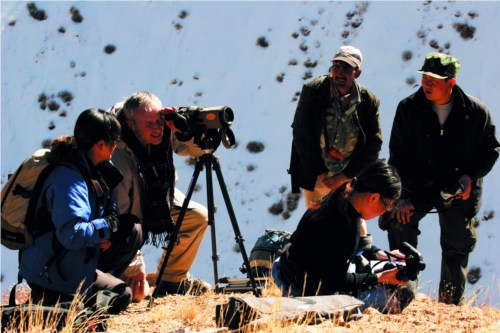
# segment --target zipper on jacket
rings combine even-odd
[[[442,127],[440,130],[440,136],[444,136],[444,130]]]

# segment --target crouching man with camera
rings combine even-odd
[[[291,238],[291,247],[274,263],[272,272],[275,282],[282,290],[283,296],[306,296],[344,294],[352,295],[364,301],[366,307],[371,306],[385,313],[399,313],[414,299],[415,283],[408,280],[416,278],[418,271],[403,275],[404,268],[393,267],[376,273],[350,272],[349,266],[356,256],[360,236],[359,219],[371,220],[392,209],[401,192],[401,182],[396,170],[385,162],[377,161],[367,167],[357,176],[329,195],[320,208],[306,210]],[[423,267],[416,265],[416,269]]]
[[[495,127],[486,106],[475,98],[463,92],[456,84],[456,78],[460,65],[457,59],[448,55],[439,53],[431,53],[426,56],[423,66],[418,72],[422,75],[421,88],[415,93],[399,102],[394,121],[389,145],[390,153],[389,163],[398,169],[405,190],[400,201],[392,212],[386,214],[379,219],[380,228],[388,231],[389,244],[391,249],[399,248],[404,241],[416,247],[419,231],[419,221],[433,209],[437,210],[441,232],[440,241],[442,250],[441,277],[439,288],[439,301],[457,305],[463,304],[469,253],[473,251],[477,239],[474,228],[475,217],[481,206],[482,179],[492,168],[499,155],[500,144],[496,138]]]

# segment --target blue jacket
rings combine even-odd
[[[83,175],[75,168],[61,164],[53,170],[45,181],[38,203],[38,207],[46,205],[48,215],[54,225],[55,229],[36,238],[33,245],[23,251],[20,267],[20,275],[29,282],[50,290],[61,293],[75,294],[83,280],[80,293],[85,293],[95,280],[100,244],[101,240],[110,238],[110,230],[106,221],[102,218],[104,209],[103,201],[98,199],[96,193],[93,189],[89,189]],[[83,163],[90,173],[89,161],[84,157]],[[60,257],[50,265],[51,260],[56,252]],[[54,236],[59,241],[54,242]],[[46,271],[45,268],[49,264]]]

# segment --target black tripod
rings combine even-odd
[[[199,175],[204,166],[205,167],[207,184],[208,223],[211,227],[212,257],[213,262],[215,285],[217,291],[218,277],[218,273],[217,262],[219,258],[216,247],[216,239],[214,219],[214,215],[215,209],[213,192],[212,169],[215,170],[232,225],[235,235],[236,242],[238,243],[243,259],[245,267],[240,268],[241,271],[247,271],[253,292],[256,297],[260,297],[260,292],[257,286],[251,268],[250,270],[249,260],[243,244],[244,240],[240,232],[235,215],[225,183],[223,177],[218,159],[211,152],[203,155],[198,158],[192,178],[176,224],[174,230],[170,236],[166,251],[165,257],[157,277],[156,286],[158,287],[170,256],[173,249],[176,244],[177,237]],[[150,306],[152,305],[156,296],[158,288],[155,288],[150,302]]]

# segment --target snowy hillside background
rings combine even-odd
[[[286,171],[289,161],[292,120],[302,84],[311,78],[327,72],[332,55],[339,46],[349,43],[361,49],[364,57],[360,82],[370,88],[381,100],[380,114],[385,139],[381,157],[389,157],[387,144],[394,114],[398,101],[416,90],[420,81],[419,69],[427,52],[439,50],[456,56],[462,63],[457,82],[467,92],[479,98],[489,106],[496,124],[500,123],[499,67],[496,59],[500,53],[500,2],[229,2],[97,1],[39,2],[1,1],[1,184],[23,159],[41,146],[44,141],[72,131],[78,113],[90,107],[107,108],[135,91],[146,90],[157,94],[165,105],[230,106],[236,114],[232,127],[239,145],[234,149],[226,149],[221,145],[217,151],[247,252],[267,227],[293,231],[305,208],[301,198],[297,208],[286,206],[291,184]],[[497,164],[485,180],[483,207],[479,215],[478,244],[470,259],[469,268],[475,268],[476,283],[467,285],[467,295],[496,306],[500,304],[500,268],[498,244],[499,217],[494,214],[500,205],[500,168]],[[242,263],[242,255],[236,251],[234,233],[214,174],[214,192],[218,210],[215,216],[219,276],[244,277],[238,270]],[[421,291],[436,297],[440,266],[439,227],[434,214],[422,221],[419,249],[428,265],[420,280]],[[213,284],[210,229],[207,233],[191,273]],[[1,247],[2,293],[14,282],[17,272],[17,253]],[[175,161],[180,177],[178,187],[186,192],[194,169],[184,158],[176,156]],[[378,229],[377,220],[367,222],[378,247],[387,248],[386,235]],[[155,270],[161,251],[147,246],[144,250],[149,272]],[[198,180],[199,190],[193,195],[193,200],[207,204],[204,171]]]

